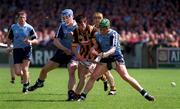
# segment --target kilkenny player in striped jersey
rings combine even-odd
[[[72,48],[75,55],[80,62],[78,66],[79,83],[78,84],[75,91],[76,94],[80,94],[85,84],[85,80],[89,74],[89,70],[86,66],[81,63],[81,61],[89,59],[93,59],[95,58],[91,55],[90,54],[90,50],[94,44],[95,39],[94,35],[97,30],[96,28],[92,26],[87,23],[87,19],[85,15],[81,14],[82,15],[78,15],[75,19],[78,25],[78,29],[77,27],[73,32],[74,40],[72,44]],[[78,49],[79,47],[79,51]]]

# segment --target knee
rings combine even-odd
[[[15,74],[18,76],[19,76],[23,75],[21,74],[21,70],[15,70]]]
[[[128,82],[129,80],[130,82],[130,77],[131,79],[130,75],[126,74],[121,76],[123,80]]]
[[[68,65],[68,69],[72,71],[75,70],[76,70],[77,66],[78,65],[70,64]]]
[[[27,69],[23,68],[22,71],[23,73],[27,73],[29,71]]]
[[[90,79],[94,81],[96,81],[98,78],[96,74],[92,74]]]

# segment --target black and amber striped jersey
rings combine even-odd
[[[74,40],[72,46],[75,47],[79,46],[80,48],[79,53],[82,57],[86,59],[89,59],[94,58],[90,56],[90,52],[91,46],[92,48],[95,42],[95,32],[97,32],[97,29],[94,27],[90,25],[87,25],[86,29],[83,31],[82,31],[78,28],[75,29],[73,33],[74,33]]]

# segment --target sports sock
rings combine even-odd
[[[39,86],[43,85],[44,81],[45,80],[40,80],[39,78],[36,82],[37,85]]]
[[[140,92],[143,97],[144,95],[144,97],[148,94],[146,90],[142,89]]]
[[[116,91],[116,87],[114,86],[110,86],[110,90],[115,91]]]
[[[82,97],[86,98],[87,94],[84,92],[82,92],[81,95]]]
[[[29,86],[29,81],[28,83],[24,83],[23,86],[23,88],[27,88],[25,87]]]
[[[12,77],[11,80],[14,81],[15,79],[15,77]]]

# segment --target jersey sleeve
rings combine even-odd
[[[60,23],[59,27],[55,36],[55,38],[60,38],[61,40],[64,36],[62,25],[62,23]]]
[[[95,33],[97,32],[97,28],[93,27],[92,28],[90,35],[90,40],[91,40],[94,45],[96,41]]]
[[[37,38],[37,35],[34,29],[32,28],[30,31],[29,35],[30,35],[29,39],[32,40]]]
[[[99,35],[98,34],[100,33],[96,32],[95,33],[95,42],[97,45],[99,47],[97,48],[101,50],[101,46],[99,40]]]
[[[118,45],[119,38],[119,34],[117,32],[113,32],[112,36],[110,40],[111,40],[111,44],[113,47],[117,47]]]
[[[78,46],[78,45],[80,41],[78,40],[80,40],[79,35],[78,28],[75,28],[73,32],[74,39],[72,45],[73,47]]]
[[[13,28],[14,24],[9,28],[8,32],[7,36],[8,34],[8,39],[13,40],[14,36],[13,32]]]

